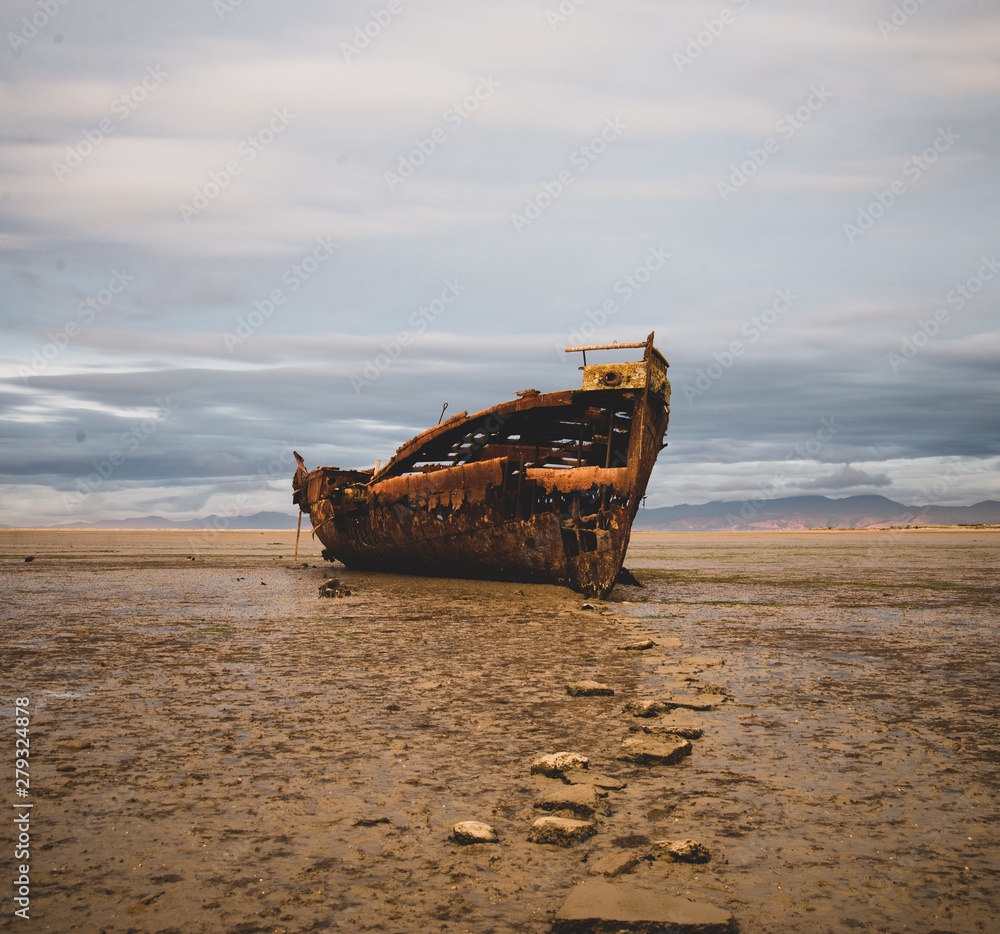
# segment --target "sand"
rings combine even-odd
[[[627,563],[647,587],[616,588],[610,601],[590,601],[562,588],[355,573],[323,564],[307,535],[293,567],[294,532],[0,532],[2,729],[13,750],[15,697],[30,698],[30,795],[17,799],[12,768],[5,769],[2,802],[31,805],[29,921],[13,917],[15,825],[3,823],[3,930],[64,932],[529,932],[546,932],[568,893],[596,867],[639,863],[612,882],[731,910],[743,934],[798,932],[977,932],[994,930],[1000,908],[998,576],[1000,533],[988,530],[635,535]],[[534,759],[560,750],[581,753],[608,783],[594,836],[568,848],[527,842],[543,780],[529,773]],[[658,722],[624,713],[625,704],[667,698],[707,698],[714,709],[683,714],[705,730],[677,765],[648,765],[615,758],[630,726]],[[695,839],[712,854],[707,864],[651,859],[655,841]],[[450,838],[454,824],[469,819],[494,826],[499,842],[461,846]],[[587,679],[611,686],[614,696],[569,696],[565,685]],[[353,595],[321,600],[317,587],[334,574]],[[653,649],[622,651],[622,646],[652,639]]]

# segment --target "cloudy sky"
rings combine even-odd
[[[546,392],[578,385],[576,344],[642,341],[651,330],[671,364],[673,421],[646,499],[649,506],[804,494],[882,494],[909,504],[966,504],[1000,496],[998,140],[1000,127],[1000,4],[994,0],[646,0],[298,0],[5,0],[0,11],[0,523],[41,525],[152,514],[175,518],[288,510],[294,447],[310,466],[368,467],[448,411],[478,411],[530,386]]]

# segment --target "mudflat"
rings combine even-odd
[[[608,601],[587,600],[563,588],[360,573],[325,564],[305,533],[294,566],[294,532],[0,532],[2,730],[8,755],[0,801],[29,808],[29,921],[13,915],[18,827],[3,821],[2,930],[182,934],[329,931],[548,932],[579,882],[601,880],[591,893],[639,890],[650,904],[667,895],[731,912],[742,934],[816,932],[988,932],[1000,914],[1000,639],[1000,531],[945,530],[634,534],[626,563],[645,587],[617,587]],[[528,842],[534,821],[552,815],[593,822],[592,832],[570,845]],[[624,739],[647,730],[653,746],[690,742],[691,752],[668,759],[620,758]],[[28,700],[29,782],[16,787],[13,766],[18,700]],[[590,767],[555,778],[530,774],[533,761],[557,751],[588,757]],[[490,824],[497,842],[461,844],[452,835],[462,820]],[[674,862],[661,841],[698,843],[708,862]],[[321,598],[317,590],[332,576],[350,596]],[[567,691],[593,681],[614,694]]]

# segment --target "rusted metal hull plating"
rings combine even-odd
[[[293,483],[293,499],[310,518],[315,535],[325,544],[324,557],[357,569],[566,585],[589,596],[606,596],[620,572],[633,523],[668,425],[670,390],[665,359],[652,346],[652,333],[643,345],[645,352],[641,362],[583,366],[583,389],[542,394],[530,389],[516,399],[469,416],[464,412],[411,439],[380,469],[357,471],[324,466],[308,472],[301,458]]]

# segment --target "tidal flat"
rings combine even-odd
[[[626,564],[645,587],[618,586],[607,601],[588,600],[564,588],[353,572],[319,559],[320,544],[303,532],[296,566],[294,532],[104,532],[0,531],[0,665],[6,746],[15,746],[15,697],[30,700],[30,794],[16,799],[12,764],[5,772],[2,801],[30,805],[30,921],[11,916],[13,823],[0,832],[5,870],[1,930],[122,934],[242,934],[319,931],[547,932],[570,891],[598,867],[639,861],[610,884],[681,897],[730,911],[741,934],[992,932],[1000,911],[1000,529],[633,534]],[[528,842],[543,788],[529,768],[540,756],[563,751],[581,754],[607,783],[593,836],[570,847]],[[644,701],[702,699],[678,710],[704,732],[676,764],[645,764],[617,757],[627,734],[660,719],[632,715]],[[653,859],[656,842],[688,839],[709,850],[708,863]],[[483,821],[496,829],[497,842],[462,845],[451,834],[460,821]],[[570,696],[566,685],[585,680],[607,685],[614,695]],[[318,587],[335,576],[351,596],[320,598]]]

